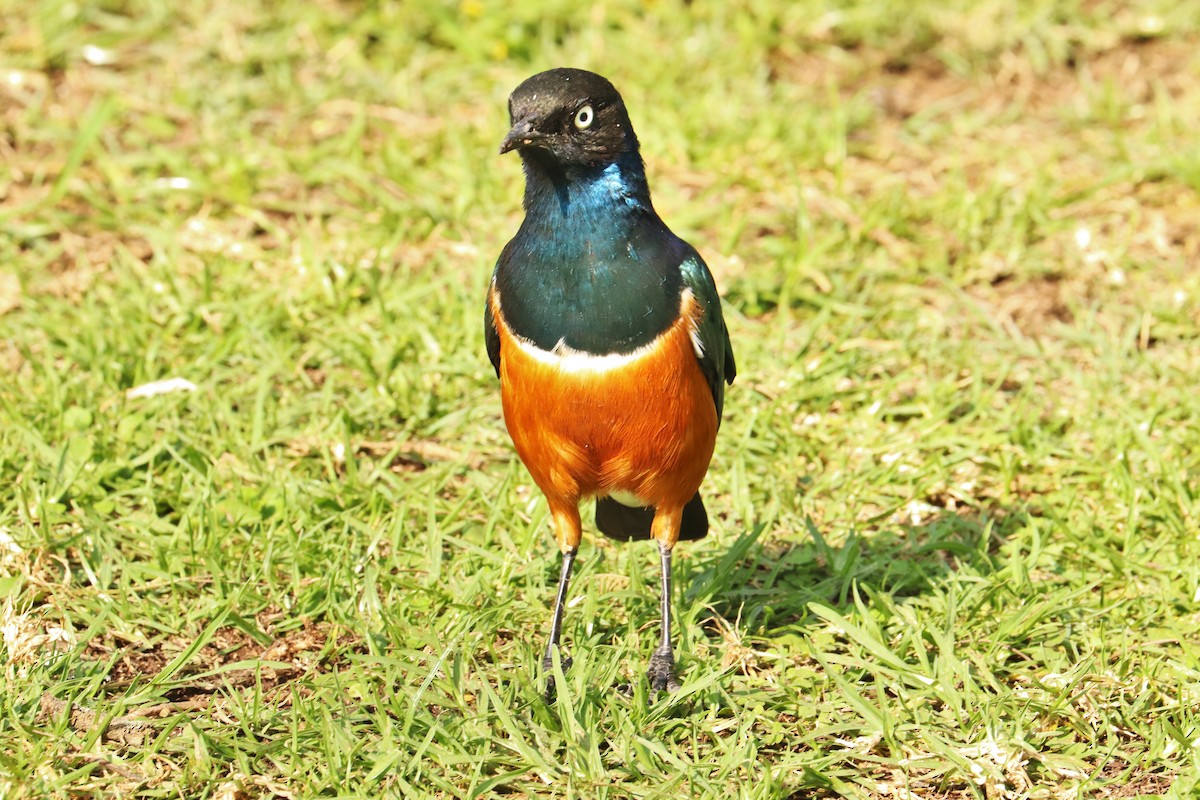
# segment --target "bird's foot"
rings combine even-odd
[[[668,646],[660,646],[652,654],[647,672],[647,678],[653,691],[665,690],[671,693],[678,691],[680,686],[676,676],[672,649]]]
[[[553,655],[548,651],[544,656],[542,662],[543,672],[550,674],[553,670]],[[572,658],[560,653],[561,669],[565,674],[573,662]]]
[[[551,652],[547,651],[544,656],[542,662],[543,673],[545,677],[546,681],[544,696],[545,702],[549,704],[554,702],[556,694],[555,678],[553,672],[553,657]],[[572,659],[560,652],[560,656],[561,668],[564,674],[570,667],[572,663]]]

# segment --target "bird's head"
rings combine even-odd
[[[548,161],[563,169],[598,167],[616,162],[628,153],[637,151],[638,144],[621,97],[609,81],[597,74],[578,69],[558,68],[537,74],[524,81],[510,94],[509,105],[511,129],[501,144],[500,153],[518,150],[526,160]]]

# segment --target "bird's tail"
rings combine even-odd
[[[597,526],[604,535],[615,540],[626,541],[650,538],[651,524],[655,514],[655,509],[651,507],[630,507],[622,504],[610,497],[597,498],[595,518]],[[708,517],[701,497],[698,491],[683,509],[680,536],[680,540],[695,540],[704,537],[708,530]]]

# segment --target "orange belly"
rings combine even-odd
[[[692,498],[702,482],[713,453],[718,423],[711,392],[694,351],[690,334],[698,305],[686,295],[679,322],[631,358],[611,357],[596,359],[536,353],[518,341],[504,323],[500,307],[493,295],[493,312],[501,342],[500,378],[505,421],[519,455],[546,498],[556,518],[576,507],[583,498],[621,492],[635,495],[641,501],[673,516]]]

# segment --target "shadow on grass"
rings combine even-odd
[[[1006,509],[989,509],[970,513],[944,512],[920,524],[899,523],[865,534],[852,532],[841,546],[832,546],[811,519],[806,521],[806,535],[780,540],[764,540],[765,523],[738,538],[727,550],[711,559],[697,559],[690,574],[679,576],[687,602],[703,604],[726,620],[738,620],[739,629],[752,635],[768,637],[816,619],[808,604],[817,602],[840,612],[853,606],[855,590],[868,596],[907,597],[922,594],[953,573],[963,571],[982,576],[995,571],[999,566],[995,552],[1009,534],[1026,524],[1026,512]]]

